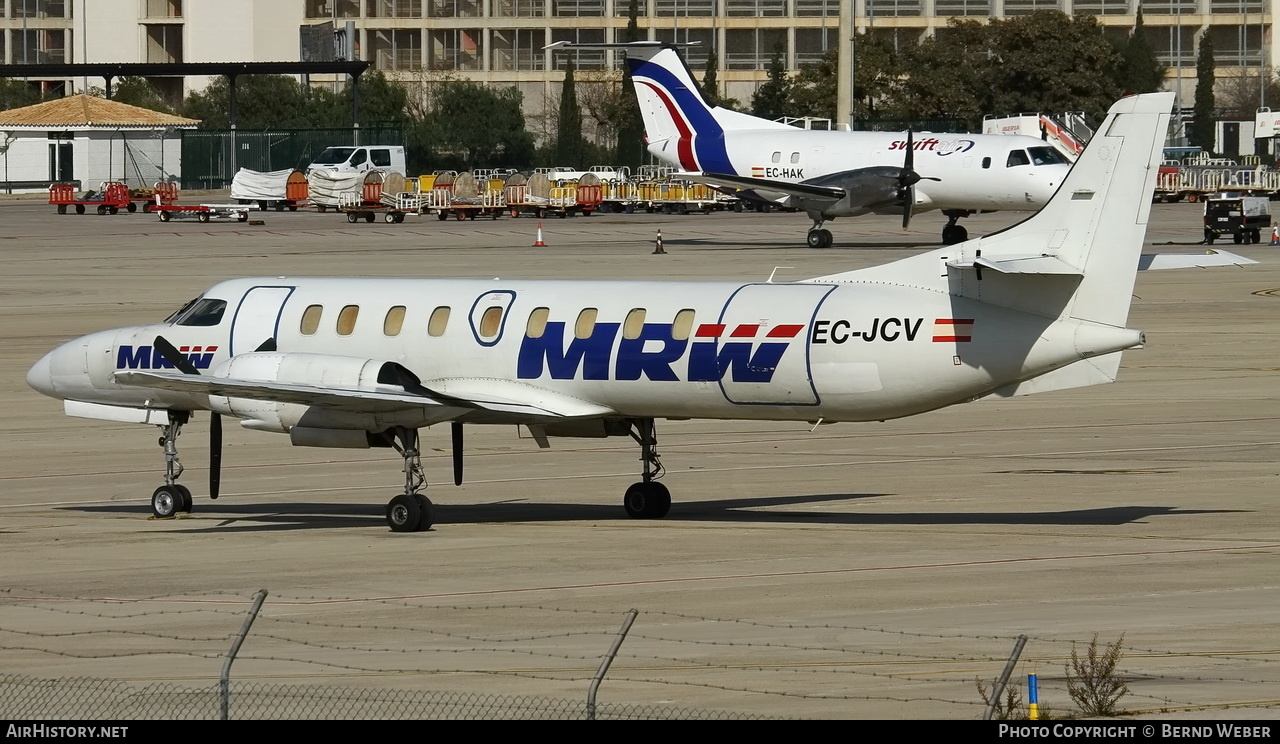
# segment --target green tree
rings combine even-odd
[[[38,88],[21,80],[9,78],[0,78],[0,110],[24,107],[38,103],[43,99]]]
[[[836,104],[837,106],[838,49],[832,48],[825,52],[818,62],[803,64],[791,82],[788,109],[792,115],[825,118],[833,121],[837,120]]]
[[[757,116],[774,119],[786,115],[791,85],[784,65],[785,45],[780,40],[776,45],[772,58],[767,68],[768,78],[756,91],[752,99],[752,113]]]
[[[342,114],[339,97],[326,89],[304,86],[292,77],[280,75],[247,75],[238,77],[236,83],[237,105],[237,127],[244,129],[258,129],[270,127],[299,128],[341,126],[350,124],[350,113]],[[201,120],[203,128],[226,128],[230,126],[229,112],[230,86],[227,77],[219,77],[203,90],[192,93],[181,106],[181,113],[185,116]]]
[[[526,129],[522,106],[522,96],[515,87],[496,88],[465,80],[447,80],[434,85],[425,115],[411,123],[408,133],[409,156],[417,162],[410,169],[424,171],[436,167],[465,170],[481,167],[526,167],[533,161],[534,145],[532,136]]]
[[[557,164],[580,168],[588,167],[582,161],[587,155],[582,133],[582,114],[578,103],[574,78],[574,65],[572,59],[566,61],[565,75],[561,93],[557,125],[557,133],[554,151]]]
[[[408,90],[401,84],[387,78],[381,70],[372,70],[360,75],[359,93],[360,99],[359,116],[362,124],[374,122],[404,122],[410,119],[410,103]],[[348,85],[341,94],[339,104],[334,116],[341,116],[341,125],[346,126],[352,124],[352,98],[354,94],[353,86]],[[319,126],[336,126],[339,122],[316,125]]]
[[[614,117],[617,136],[613,160],[615,164],[636,170],[644,160],[644,125],[629,67],[624,60],[623,66],[624,70],[620,93],[620,104]],[[638,27],[638,0],[629,0],[628,22],[624,34],[624,41],[629,42],[640,40],[640,33]]]
[[[1134,28],[1126,43],[1122,52],[1122,59],[1117,78],[1118,85],[1124,93],[1145,93],[1160,90],[1164,83],[1167,66],[1160,63],[1145,32],[1141,8],[1139,7]]]
[[[174,109],[147,78],[135,76],[127,76],[119,79],[113,87],[112,100],[146,109],[168,113],[174,113]],[[90,91],[95,95],[104,95],[105,91],[93,87]]]
[[[900,74],[884,83],[889,90],[880,113],[899,119],[930,119],[944,117],[956,117],[964,120],[971,129],[980,126],[983,116],[990,111],[990,95],[987,90],[995,53],[990,26],[970,20],[951,19],[945,32],[924,40],[915,47],[907,48],[898,60]],[[870,45],[861,36],[857,43],[858,50],[866,50]],[[869,111],[859,103],[859,113]],[[855,71],[860,80],[863,73]],[[864,53],[859,51],[860,61]]]
[[[1207,152],[1213,151],[1215,136],[1215,99],[1214,95],[1215,75],[1214,71],[1215,63],[1214,49],[1211,36],[1206,33],[1201,36],[1197,60],[1197,81],[1193,106],[1193,120],[1188,127],[1188,138],[1191,144],[1198,146]]]
[[[720,106],[720,100],[718,80],[718,61],[715,49],[712,45],[708,50],[705,71],[701,86],[703,96],[710,106]]]

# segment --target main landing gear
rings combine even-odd
[[[630,434],[641,447],[641,460],[643,464],[642,481],[631,485],[627,490],[624,497],[624,508],[630,517],[640,519],[658,519],[667,515],[671,505],[671,498],[669,490],[656,480],[665,472],[660,462],[653,418],[630,420]]]
[[[153,515],[157,518],[172,518],[179,512],[191,512],[193,503],[192,493],[188,488],[175,482],[184,470],[178,456],[176,442],[182,427],[191,418],[188,411],[168,411],[168,424],[160,426],[162,434],[157,443],[163,448],[166,466],[165,484],[154,491],[152,497],[152,505]]]
[[[958,219],[965,216],[969,216],[973,212],[966,210],[946,210],[942,213],[948,217],[948,222],[944,227],[942,231],[942,239],[944,244],[951,245],[966,241],[969,237],[966,228],[958,224]]]
[[[831,232],[821,227],[824,221],[820,218],[814,218],[814,223],[808,232],[806,240],[808,247],[813,248],[826,248],[831,246],[833,242],[833,237]]]
[[[419,434],[417,430],[404,427],[397,427],[389,432],[389,438],[393,447],[400,453],[404,461],[405,491],[389,500],[386,509],[386,519],[391,530],[395,532],[425,531],[431,528],[434,518],[433,503],[419,490],[427,484],[419,450]]]

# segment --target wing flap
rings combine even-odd
[[[683,172],[672,175],[673,177],[706,184],[715,187],[728,187],[736,189],[755,189],[781,193],[811,201],[816,199],[829,200],[834,203],[845,197],[846,191],[842,188],[753,177],[740,176],[728,174],[704,172]]]
[[[336,388],[294,383],[188,375],[176,372],[136,371],[115,372],[111,379],[122,385],[156,388],[191,394],[210,395],[321,407],[348,412],[367,413],[387,412],[416,408],[439,408],[437,419],[444,421],[480,411],[493,415],[491,419],[516,422],[598,417],[613,415],[613,410],[586,400],[517,382],[497,379],[440,379],[422,387],[420,393],[389,386],[376,389]]]
[[[1041,254],[1036,255],[989,257],[979,257],[971,261],[956,261],[948,262],[948,266],[961,269],[977,269],[984,268],[1007,274],[1065,275],[1083,276],[1082,270],[1054,256]]]
[[[1207,268],[1223,266],[1241,266],[1258,263],[1254,260],[1226,251],[1210,249],[1202,254],[1142,254],[1139,259],[1139,270],[1158,270],[1188,268]]]

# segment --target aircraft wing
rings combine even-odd
[[[706,184],[717,188],[726,187],[739,190],[761,190],[782,193],[809,201],[820,200],[828,200],[833,203],[845,198],[846,190],[841,188],[802,183],[780,181],[771,179],[705,172],[683,172],[675,174],[673,177]]]
[[[597,418],[616,414],[612,409],[578,398],[560,394],[531,385],[502,380],[437,380],[417,393],[388,386],[376,390],[326,387],[295,383],[188,375],[180,372],[122,371],[113,374],[112,379],[122,385],[156,388],[192,394],[211,395],[312,406],[359,413],[396,411],[408,408],[439,407],[439,420],[444,421],[481,411],[491,420],[516,423],[577,418]]]
[[[1208,249],[1204,254],[1141,254],[1139,261],[1139,270],[1156,270],[1186,268],[1205,268],[1234,265],[1239,266],[1258,263],[1257,261],[1223,250]]]

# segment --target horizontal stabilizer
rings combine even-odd
[[[1139,261],[1139,270],[1158,270],[1188,268],[1206,268],[1235,265],[1240,266],[1259,263],[1257,261],[1225,251],[1209,249],[1203,254],[1141,254]]]
[[[1049,255],[1030,255],[1026,256],[1010,256],[994,258],[978,257],[971,261],[956,261],[948,262],[947,266],[963,269],[971,269],[984,268],[1007,274],[1067,275],[1083,276],[1082,270],[1069,264],[1057,257]]]

